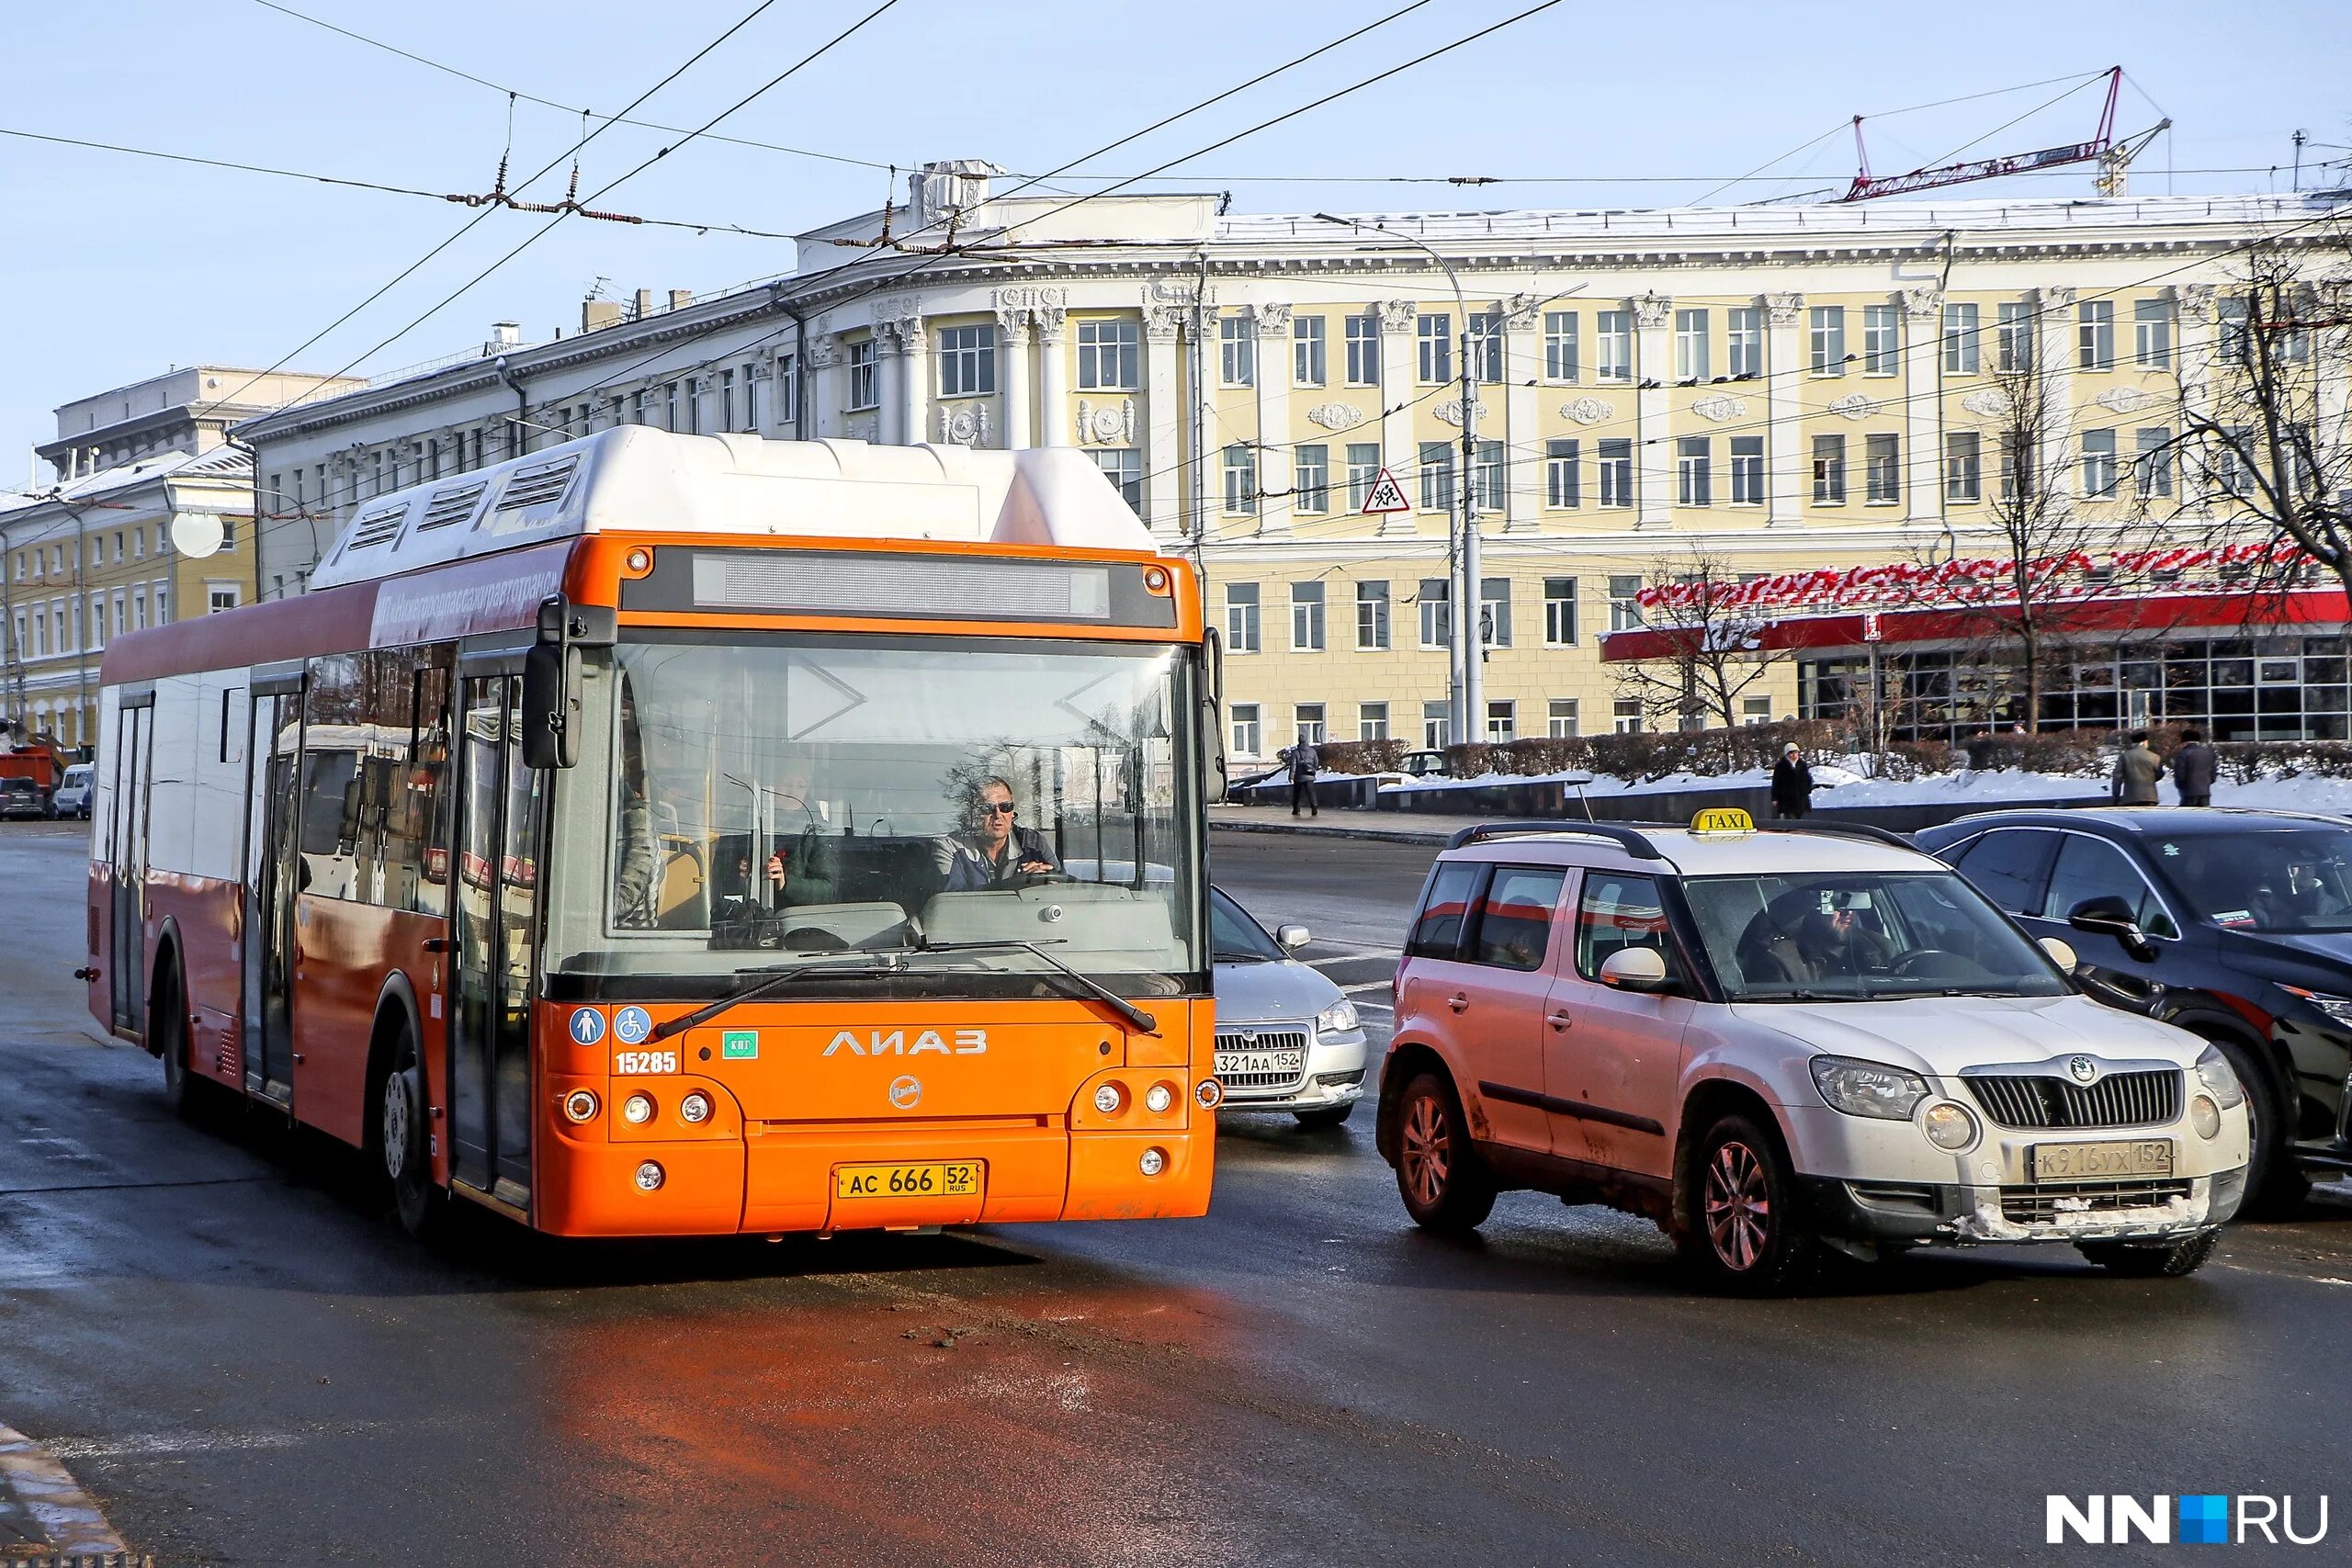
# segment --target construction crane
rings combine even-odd
[[[2172,128],[2168,117],[2149,129],[2119,141],[2112,133],[2123,71],[2120,65],[2107,72],[2108,90],[2097,132],[2090,140],[2012,155],[1962,162],[1891,175],[1871,175],[1862,132],[1864,116],[1856,115],[1852,121],[1858,157],[1859,173],[1838,202],[1854,202],[2076,164],[2096,163],[2101,167],[2096,187],[2102,197],[2120,197],[2125,193],[2129,164],[2159,134]]]

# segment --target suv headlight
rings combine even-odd
[[[1360,1025],[1359,1016],[1351,1001],[1343,998],[1318,1014],[1315,1021],[1318,1032],[1342,1032],[1356,1030]]]
[[[2281,984],[2280,988],[2301,999],[2340,1026],[2352,1030],[2352,998],[2341,997]]]
[[[2245,1098],[2243,1085],[2224,1054],[2217,1047],[2209,1045],[2197,1061],[2194,1072],[2203,1087],[2222,1108],[2233,1108],[2243,1103]]]
[[[1888,1120],[1908,1120],[1929,1091],[1927,1082],[1917,1075],[1888,1066],[1855,1059],[1826,1055],[1814,1058],[1809,1066],[1819,1092],[1830,1106],[1846,1114]]]

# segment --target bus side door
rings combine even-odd
[[[143,1035],[146,1000],[145,878],[147,858],[150,758],[153,696],[152,691],[139,695],[124,693],[117,716],[108,836],[110,952],[107,964],[111,1022],[117,1031]]]
[[[292,1093],[290,1014],[294,908],[299,857],[295,833],[301,680],[299,672],[272,679],[256,673],[250,689],[246,742],[247,786],[243,851],[244,905],[240,940],[243,988],[241,1013],[242,1066],[247,1090],[289,1106]]]

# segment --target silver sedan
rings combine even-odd
[[[1329,977],[1290,955],[1311,939],[1303,925],[1283,925],[1272,937],[1223,890],[1212,888],[1210,895],[1216,1007],[1216,1073],[1225,1090],[1223,1111],[1287,1111],[1308,1127],[1335,1127],[1346,1122],[1363,1091],[1367,1043],[1354,1007]]]

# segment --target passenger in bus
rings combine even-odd
[[[1013,792],[1006,780],[996,775],[981,779],[966,805],[964,829],[934,840],[935,864],[947,892],[983,890],[1025,877],[1059,874],[1063,870],[1040,830],[1017,825]]]
[[[617,922],[624,926],[651,926],[657,914],[652,903],[658,856],[650,807],[641,789],[641,777],[627,777],[623,786],[614,891]]]
[[[839,902],[839,868],[833,842],[819,833],[813,825],[779,845],[765,863],[764,873],[775,892],[775,902],[780,908]]]

